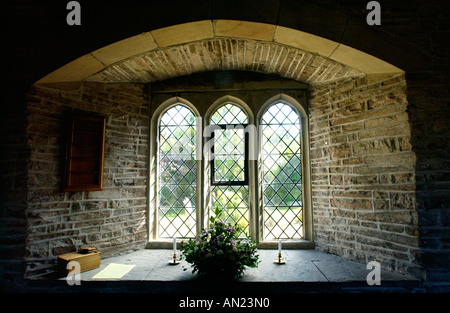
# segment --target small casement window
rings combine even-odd
[[[249,193],[248,182],[249,178],[248,161],[248,132],[245,130],[248,125],[248,118],[242,109],[235,105],[229,103],[222,106],[215,111],[211,118],[211,123],[213,130],[211,138],[212,142],[212,157],[210,162],[211,176],[211,209],[221,208],[224,212],[223,217],[223,223],[238,224],[242,226],[244,233],[248,234],[249,230]]]
[[[64,191],[97,191],[103,189],[103,174],[104,152],[105,130],[105,117],[101,116],[91,115],[87,113],[77,113],[70,115],[67,141],[65,178]]]
[[[248,126],[248,119],[245,113],[238,106],[231,104],[226,104],[218,109],[212,116],[211,121],[214,129],[212,133],[212,146],[211,150],[213,157],[211,161],[211,185],[248,185],[248,133],[245,128]]]

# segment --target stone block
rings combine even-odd
[[[343,146],[333,146],[335,147],[330,147],[326,149],[327,153],[334,159],[341,158],[345,158],[349,157],[351,152],[350,149],[350,148]]]
[[[357,217],[362,220],[367,221],[398,224],[401,225],[410,225],[412,221],[412,217],[409,211],[398,211],[394,212],[390,211],[379,211],[375,212],[358,212]]]
[[[395,66],[373,56],[343,44],[339,44],[330,56],[330,58],[344,64],[348,65],[352,64],[352,67],[358,70],[367,74],[379,74],[379,73],[395,75],[401,74],[404,72]],[[379,78],[383,78],[386,76],[376,77]]]
[[[137,54],[145,52],[149,50],[155,49],[157,45],[151,33],[147,32],[123,40],[104,47],[92,52],[93,57],[94,56],[104,64],[109,65]]]
[[[275,32],[276,26],[274,25],[244,21],[228,20],[214,20],[215,26],[215,36],[219,36],[240,37],[251,39],[268,41],[272,41]]]
[[[372,203],[370,200],[364,199],[344,199],[332,198],[330,201],[331,206],[338,208],[342,208],[358,210],[372,210]]]
[[[205,20],[207,21],[200,21],[189,23],[170,26],[156,30],[150,31],[159,47],[165,47],[183,43],[205,39],[214,37],[213,25],[211,21]]]
[[[103,64],[90,54],[87,54],[67,64],[55,71],[46,76],[38,81],[37,84],[43,84],[55,82],[75,82],[80,81],[89,76],[99,71],[104,68],[104,64]]]
[[[403,210],[412,210],[416,208],[416,204],[415,199],[416,199],[415,194],[411,193],[393,193],[392,192],[390,202],[391,200],[391,206],[393,210],[398,210],[396,209]]]
[[[289,45],[300,49],[318,53],[324,55],[330,55],[334,49],[338,46],[338,43],[315,35],[303,32],[280,26],[277,26],[274,37],[274,40],[279,43]]]

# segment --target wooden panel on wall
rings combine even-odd
[[[66,170],[64,191],[85,191],[102,190],[103,186],[103,170],[104,148],[105,126],[105,117],[80,113],[74,113],[70,120],[71,126],[69,134],[66,161]]]

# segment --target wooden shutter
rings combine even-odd
[[[69,133],[67,152],[65,183],[64,191],[91,191],[102,190],[103,186],[103,170],[104,148],[105,126],[105,117],[76,113],[71,116],[70,121],[71,125]]]

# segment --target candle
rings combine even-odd
[[[279,239],[278,244],[278,252],[280,255],[281,251],[282,243],[281,239]]]
[[[176,237],[174,237],[173,240],[173,254],[176,254],[176,247],[177,249],[176,241]]]

